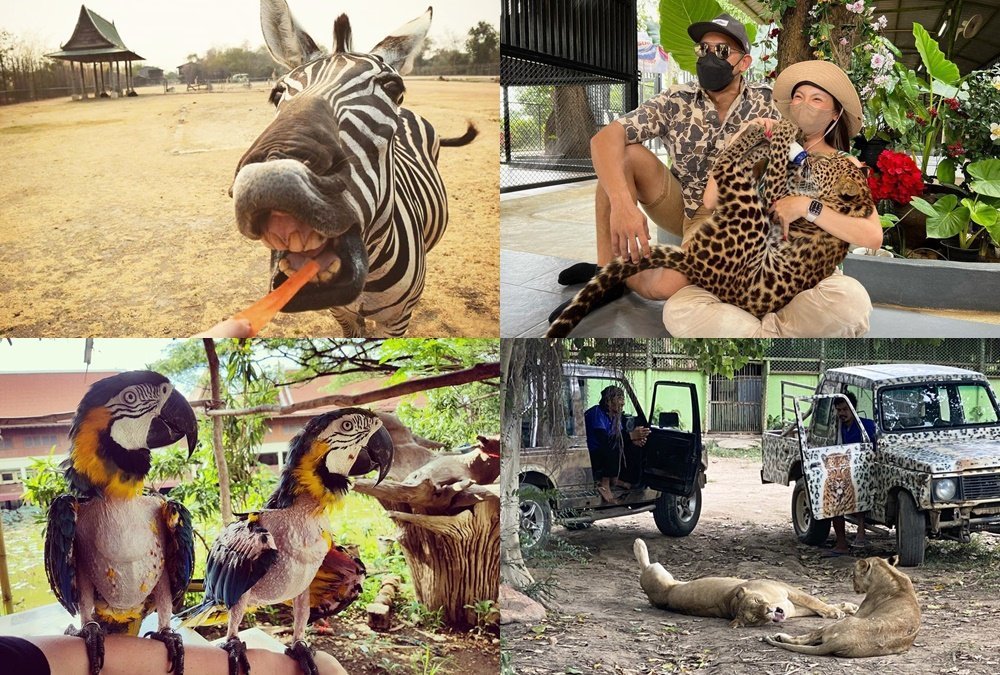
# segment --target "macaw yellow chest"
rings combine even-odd
[[[97,593],[109,606],[117,608],[131,608],[142,604],[152,592],[164,570],[164,533],[160,515],[162,502],[155,497],[140,497],[132,499],[93,499],[80,505],[75,542],[78,572],[93,584]]]

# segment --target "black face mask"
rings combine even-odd
[[[698,59],[696,67],[697,76],[701,87],[710,92],[717,92],[727,87],[734,80],[733,65],[727,61],[713,54],[705,54],[707,55]]]

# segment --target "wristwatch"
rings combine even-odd
[[[819,201],[815,199],[811,201],[804,219],[813,224],[821,214],[824,205]]]

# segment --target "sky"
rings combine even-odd
[[[37,3],[24,0],[3,0],[0,4],[0,29],[36,43],[47,53],[58,50],[72,35],[82,4],[109,21],[113,21],[126,46],[145,59],[145,64],[169,71],[186,62],[188,54],[203,54],[210,48],[236,47],[248,42],[252,50],[263,44],[259,15],[259,3],[252,0],[89,0],[42,0]],[[499,3],[494,0],[302,0],[290,0],[289,5],[298,23],[325,49],[331,50],[333,22],[340,13],[347,13],[351,21],[354,48],[359,51],[369,49],[396,28],[422,14],[430,4],[435,8],[429,36],[436,44],[445,44],[452,38],[460,38],[463,45],[468,29],[480,21],[485,21],[497,27],[499,22]]]
[[[0,341],[0,372],[65,371],[83,371],[88,368],[84,360],[85,339],[46,339],[14,338],[9,344],[6,340]],[[167,339],[122,339],[96,338],[94,342],[89,371],[143,369],[149,364],[161,358],[162,352],[173,340]]]

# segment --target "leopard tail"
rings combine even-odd
[[[669,268],[687,274],[686,253],[677,246],[658,245],[651,247],[651,254],[643,258],[637,263],[621,258],[617,258],[609,263],[580,290],[570,303],[548,329],[546,336],[554,338],[567,337],[570,333],[592,310],[610,289],[625,282],[628,278],[642,271],[659,268]]]

